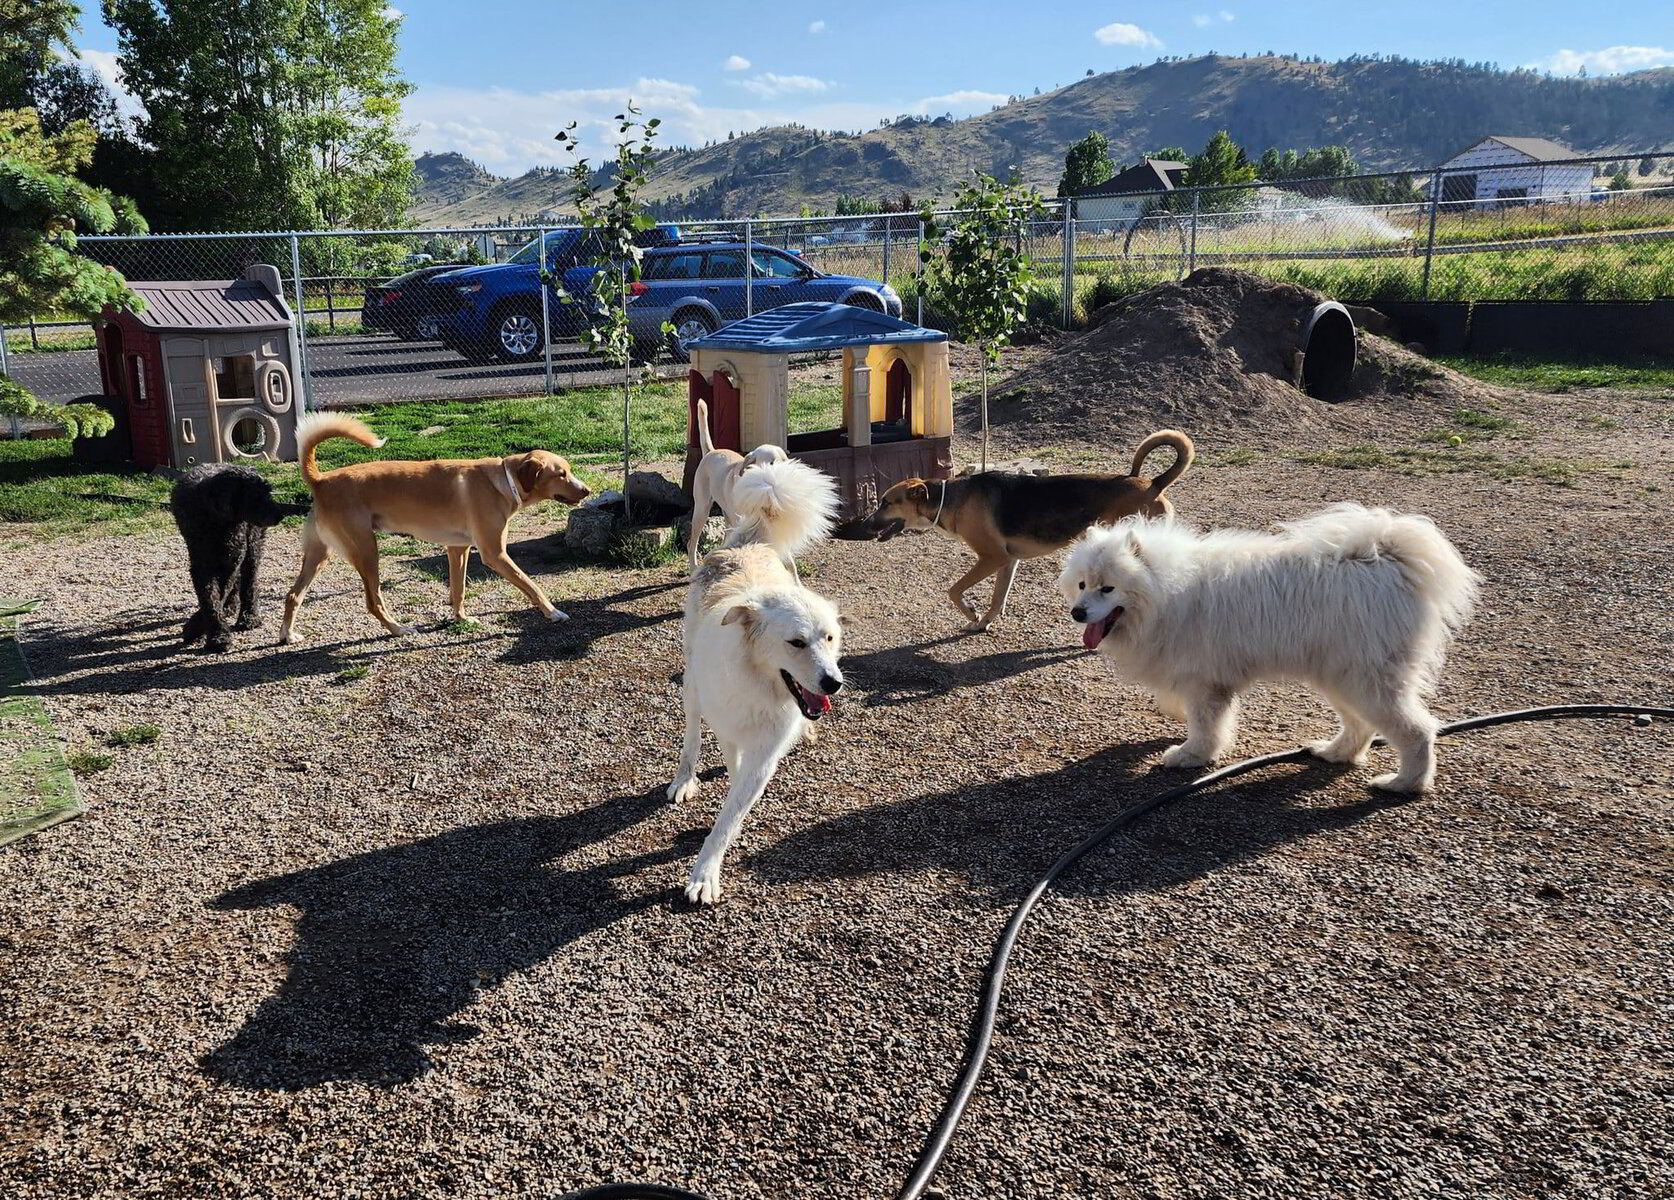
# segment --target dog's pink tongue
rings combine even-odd
[[[1096,649],[1102,640],[1104,635],[1105,622],[1101,620],[1087,623],[1084,627],[1082,640],[1085,648]]]
[[[811,708],[823,714],[831,711],[833,706],[830,696],[822,693],[817,693],[802,687],[803,696]]]

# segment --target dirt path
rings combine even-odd
[[[661,798],[678,753],[680,572],[579,569],[551,551],[544,514],[519,522],[513,553],[575,618],[549,627],[493,581],[473,601],[481,629],[444,633],[440,559],[384,559],[396,609],[431,626],[402,641],[377,637],[346,568],[323,575],[294,649],[252,641],[223,658],[174,651],[187,594],[176,542],[163,536],[7,547],[8,591],[48,599],[24,630],[39,689],[76,748],[143,721],[164,732],[84,782],[88,816],[0,853],[0,1172],[15,1197],[542,1196],[613,1178],[663,1179],[730,1200],[892,1195],[948,1084],[991,939],[1032,876],[1119,806],[1174,781],[1153,765],[1178,730],[1077,646],[1042,562],[1020,571],[1010,620],[993,635],[963,638],[939,595],[966,552],[935,537],[827,546],[809,556],[814,582],[854,618],[844,703],[818,742],[788,760],[729,861],[724,905],[695,914],[670,903],[721,794],[719,780],[679,810]],[[1674,1189],[1666,1158],[1670,860],[1666,829],[1674,735],[1611,723],[1515,727],[1445,743],[1434,797],[1399,806],[1363,787],[1371,771],[1292,767],[1164,812],[1094,858],[1045,907],[1016,960],[991,1069],[939,1182],[948,1197],[1639,1197]],[[1668,500],[1674,457],[1666,399],[1594,396],[1528,400],[1463,469],[1414,458],[1411,429],[1376,442],[1383,464],[1351,469],[1357,447],[1315,436],[1281,454],[1216,442],[1176,492],[1182,513],[1203,523],[1261,524],[1345,497],[1432,513],[1490,581],[1482,611],[1455,652],[1435,707],[1445,718],[1545,702],[1674,698]],[[1249,703],[1239,753],[1286,748],[1326,728],[1323,708],[1296,688],[1274,688]],[[269,544],[270,631],[297,552],[294,528]],[[1576,464],[1571,487],[1504,470],[1510,461]]]

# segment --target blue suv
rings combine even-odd
[[[534,360],[542,355],[540,241],[537,237],[505,262],[454,270],[431,278],[428,292],[436,309],[436,335],[447,346],[471,360],[498,358],[516,362]],[[583,229],[561,229],[546,236],[547,277],[557,279],[591,255]],[[581,318],[574,308],[560,299],[555,290],[549,293],[547,308],[552,338],[575,332]],[[647,247],[667,246],[678,241],[678,227],[664,225],[649,230],[640,236],[640,244]]]
[[[745,261],[751,262],[749,308],[756,312],[804,301],[847,303],[900,317],[901,298],[888,283],[853,277],[822,274],[804,260],[784,250],[764,244],[726,241],[685,243],[648,249],[641,259],[641,280],[635,283],[627,311],[637,359],[652,361],[664,343],[663,324],[674,329],[666,341],[675,361],[687,361],[687,343],[747,315]],[[596,267],[575,267],[564,274],[564,286],[573,296],[583,296]]]

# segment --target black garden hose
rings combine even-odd
[[[1071,866],[1140,816],[1229,779],[1281,763],[1311,760],[1313,756],[1307,749],[1299,748],[1244,760],[1216,770],[1129,807],[1063,854],[1037,881],[1015,909],[995,945],[982,985],[978,1006],[954,1087],[905,1184],[896,1195],[896,1200],[919,1200],[937,1170],[984,1068],[997,1019],[1000,996],[1011,953],[1032,910],[1049,887]],[[1645,725],[1654,719],[1674,721],[1674,707],[1601,704],[1549,706],[1491,714],[1450,723],[1438,729],[1438,737],[1518,722],[1628,716]],[[711,1200],[700,1193],[663,1185],[618,1183],[583,1189],[568,1194],[561,1200]]]

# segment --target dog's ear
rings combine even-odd
[[[523,463],[517,468],[516,477],[520,486],[524,492],[532,492],[540,477],[542,470],[541,465],[531,457],[526,457]]]
[[[914,479],[909,481],[905,494],[908,500],[928,502],[928,485],[922,480]]]
[[[758,610],[755,605],[740,603],[732,606],[724,615],[721,621],[722,626],[741,623],[747,632],[753,629]]]
[[[1127,550],[1141,566],[1149,567],[1142,545],[1134,532],[1130,529],[1127,533],[1125,544]]]

